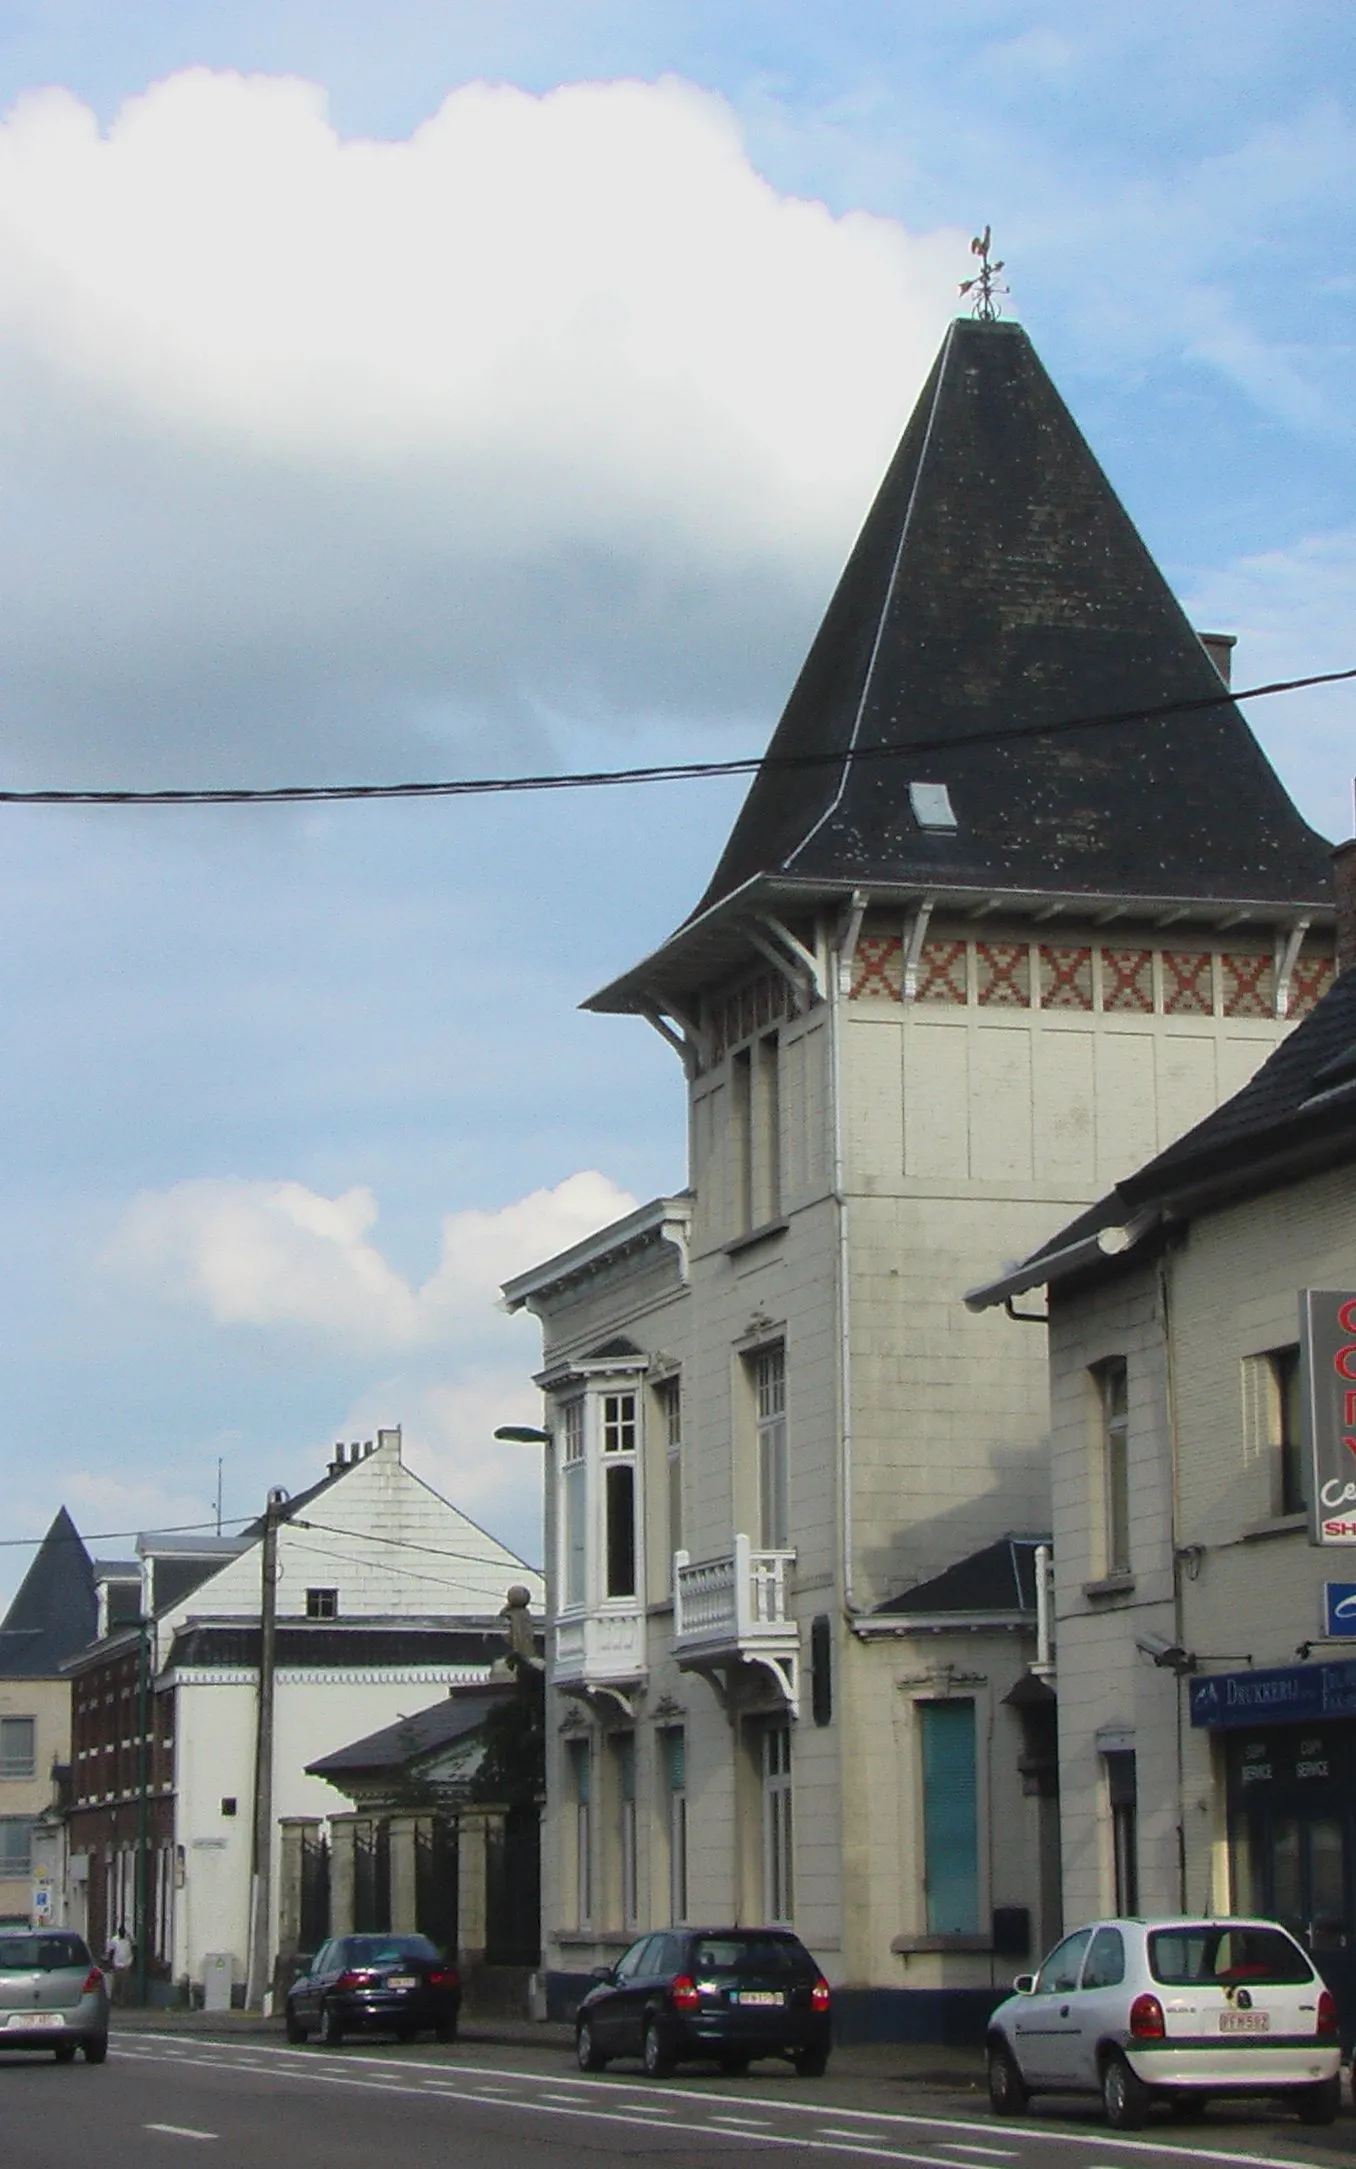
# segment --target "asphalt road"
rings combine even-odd
[[[1163,2124],[1135,2138],[1112,2135],[1092,2117],[1060,2109],[1006,2125],[941,2099],[901,2108],[859,2105],[862,2090],[828,2080],[812,2088],[773,2069],[737,2083],[700,2078],[656,2085],[626,2073],[581,2078],[554,2056],[491,2058],[491,2052],[420,2052],[379,2047],[332,2052],[138,2033],[117,2037],[107,2065],[59,2067],[48,2057],[0,2058],[0,2161],[8,2169],[361,2169],[566,2169],[566,2165],[680,2161],[686,2169],[744,2169],[784,2158],[907,2164],[909,2169],[1215,2169],[1244,2161],[1271,2169],[1312,2169],[1356,2160],[1356,2124],[1348,2115],[1331,2131],[1305,2131],[1294,2122],[1241,2110],[1189,2132]]]

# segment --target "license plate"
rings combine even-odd
[[[758,1991],[739,1991],[734,1999],[742,2006],[779,2007],[784,2006],[784,1996],[781,1992]]]
[[[417,1979],[413,1976],[389,1976],[386,1984],[388,1988],[396,1990],[414,1989],[417,1985]]]
[[[1221,2033],[1240,2034],[1264,2033],[1270,2031],[1270,2015],[1268,2011],[1254,2010],[1243,2011],[1227,2010],[1220,2013],[1219,2025]]]
[[[39,2029],[64,2029],[65,2021],[60,2013],[33,2012],[12,2014],[7,2021],[7,2027],[26,2030]]]

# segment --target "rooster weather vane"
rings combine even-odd
[[[1010,290],[998,279],[1004,268],[1004,261],[990,262],[991,227],[986,225],[983,234],[972,239],[971,253],[981,259],[981,268],[974,277],[961,282],[959,290],[961,297],[973,293],[972,312],[977,320],[989,322],[996,321],[1000,314],[1000,298]]]

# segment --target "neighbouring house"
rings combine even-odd
[[[85,1877],[88,1932],[96,1942],[135,1908],[138,1872],[144,1877],[144,1942],[161,1994],[201,1988],[207,1956],[225,1956],[238,1994],[247,1975],[261,1643],[263,1529],[261,1522],[215,1551],[149,1535],[139,1543],[144,1621],[117,1627],[73,1667],[77,1751],[70,1823],[71,1877]],[[365,1446],[339,1447],[323,1479],[281,1506],[277,1543],[273,1822],[326,1815],[333,1795],[307,1767],[339,1743],[397,1721],[414,1699],[485,1682],[505,1640],[502,1615],[508,1585],[523,1585],[539,1610],[543,1586],[534,1571],[404,1466],[400,1430],[387,1429]],[[275,1836],[269,1954],[285,1965],[292,1954],[279,1948],[281,1840]]]
[[[1045,1336],[965,1309],[960,1296],[1004,1256],[1021,1256],[1241,1086],[1328,984],[1332,911],[1327,848],[1293,808],[1227,691],[1229,639],[1194,633],[1018,325],[959,321],[949,331],[705,895],[684,925],[586,1006],[646,1018],[676,1050],[689,1085],[685,1186],[509,1283],[504,1298],[540,1319],[548,1410],[549,1716],[543,1943],[554,2009],[637,1932],[685,1918],[793,1921],[831,1975],[842,2033],[930,2034],[977,2025],[1016,1957],[1059,1927],[1052,1705],[1039,1642],[1037,1553],[1051,1526]]]
[[[971,1295],[975,1306],[1007,1305],[1043,1287],[1048,1295],[1058,1650],[1059,1751],[1066,1903],[1072,1915],[1233,1907],[1279,1917],[1306,1941],[1340,1997],[1348,2040],[1356,2033],[1356,1417],[1356,1329],[1327,1351],[1326,1375],[1339,1400],[1325,1409],[1319,1366],[1306,1392],[1299,1317],[1306,1290],[1356,1294],[1356,844],[1339,851],[1339,975],[1331,991],[1240,1092],[1021,1263]],[[1316,1410],[1319,1435],[1334,1433],[1337,1470],[1316,1493],[1310,1444]],[[1319,1542],[1323,1522],[1335,1524],[1337,1541]]]
[[[55,1516],[0,1625],[0,1926],[26,1926],[36,1920],[63,1923],[65,1916],[59,1844],[52,1835],[54,1795],[64,1786],[71,1750],[71,1689],[62,1667],[73,1652],[90,1642],[97,1628],[97,1604],[91,1559],[65,1507]]]

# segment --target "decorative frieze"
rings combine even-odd
[[[977,998],[980,1006],[1029,1008],[1031,1004],[1030,963],[1030,945],[1025,943],[994,941],[976,942],[976,976]]]
[[[1292,1019],[1297,1020],[1308,1014],[1331,986],[1334,974],[1333,959],[1325,957],[1310,957],[1297,960],[1292,973],[1287,1014]]]
[[[937,1002],[965,1006],[968,1000],[967,979],[967,960],[968,944],[964,941],[926,940],[922,945],[918,966],[916,999],[920,1002]]]
[[[1213,1015],[1215,1011],[1213,956],[1211,952],[1166,950],[1162,951],[1163,1007],[1165,1014]]]
[[[1039,950],[1041,1007],[1090,1011],[1093,1007],[1093,952],[1090,946],[1042,945]]]
[[[1101,972],[1101,1006],[1104,1012],[1127,1012],[1151,1014],[1155,1009],[1153,979],[1153,951],[1144,948],[1125,949],[1104,947],[1100,952]]]
[[[854,973],[850,991],[852,999],[875,996],[901,1002],[904,946],[902,936],[864,935],[859,939],[854,960]]]

